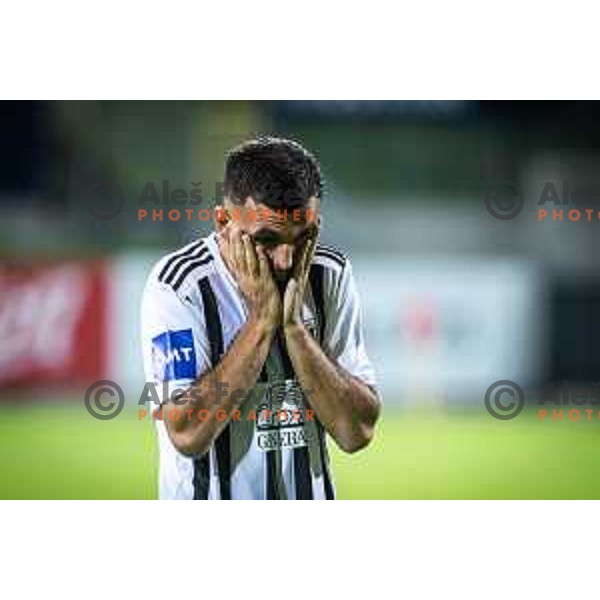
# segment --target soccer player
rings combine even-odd
[[[164,499],[334,499],[334,490],[326,444],[328,433],[343,451],[352,453],[370,443],[381,407],[374,372],[364,347],[359,301],[349,259],[336,249],[318,244],[322,190],[320,168],[314,156],[296,142],[268,136],[250,140],[233,149],[226,158],[224,204],[216,208],[216,232],[160,259],[149,276],[142,304],[143,351],[147,380],[169,390],[157,421],[160,449],[160,497]]]

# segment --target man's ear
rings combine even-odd
[[[230,219],[227,210],[221,205],[216,205],[213,211],[213,218],[215,229],[218,233],[222,232],[227,225]]]

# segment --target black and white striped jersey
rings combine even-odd
[[[255,387],[241,405],[239,418],[231,420],[207,453],[201,456],[184,455],[173,446],[162,420],[156,420],[160,447],[160,499],[333,499],[334,493],[326,442],[326,432],[315,416],[311,416],[294,373],[282,334],[274,337],[269,355]],[[154,267],[147,282],[142,303],[142,342],[146,381],[170,392],[186,388],[219,361],[228,350],[247,318],[246,306],[238,286],[222,260],[214,233],[162,258]],[[315,251],[302,313],[303,320],[329,357],[350,373],[372,386],[376,385],[375,374],[364,347],[360,305],[349,259],[337,250],[320,244]]]

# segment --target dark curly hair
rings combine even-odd
[[[225,169],[225,192],[233,202],[242,203],[250,196],[258,203],[274,208],[303,207],[312,196],[322,198],[323,186],[319,163],[313,155],[297,142],[279,137],[261,136],[246,141],[235,147],[227,154]]]

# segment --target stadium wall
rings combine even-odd
[[[408,259],[403,261],[362,256],[353,260],[355,276],[362,300],[367,348],[377,368],[386,402],[409,405],[426,402],[455,403],[481,399],[488,386],[498,379],[510,379],[527,388],[540,382],[546,344],[545,286],[538,268],[532,263],[515,260]],[[100,378],[118,382],[130,404],[138,401],[145,381],[140,350],[140,304],[145,281],[154,263],[161,256],[161,251],[131,251],[106,260],[43,262],[30,265],[0,264],[0,389],[52,387],[81,390]]]

